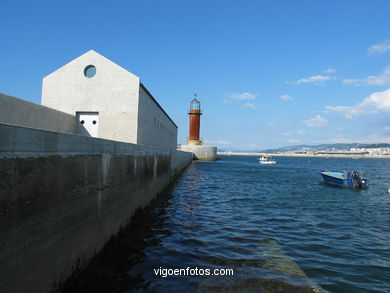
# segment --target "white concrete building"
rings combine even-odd
[[[131,73],[94,51],[91,50],[43,78],[42,95],[42,105],[76,116],[79,122],[79,133],[90,136],[113,140],[145,145],[149,145],[171,149],[175,149],[177,144],[177,126],[140,81],[140,78]]]

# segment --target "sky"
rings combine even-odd
[[[178,143],[185,143],[188,136],[188,106],[195,92],[202,103],[201,136],[205,143],[227,150],[256,150],[300,144],[390,142],[390,0],[329,0],[325,1],[307,0],[243,0],[239,1],[219,0],[150,0],[136,1],[128,0],[58,1],[1,0],[0,53],[0,91],[40,104],[42,78],[91,49],[96,51],[139,77],[144,84],[179,127]]]

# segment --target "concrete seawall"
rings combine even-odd
[[[75,268],[83,265],[101,249],[108,240],[129,222],[136,209],[144,207],[160,192],[170,184],[191,161],[193,154],[177,151],[124,143],[75,135],[0,124],[0,287],[2,292],[49,292],[59,283],[66,279]]]
[[[37,129],[60,132],[73,134],[77,134],[79,125],[77,119],[73,116],[57,110],[8,95],[0,93],[0,123],[4,123]]]

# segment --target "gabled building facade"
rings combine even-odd
[[[142,83],[140,82],[140,78],[94,51],[90,50],[47,76],[43,80],[41,104],[46,106],[76,116],[79,122],[79,134],[113,140],[172,149],[176,149],[177,141],[177,126]]]

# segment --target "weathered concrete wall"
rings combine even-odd
[[[177,126],[161,108],[147,90],[141,85],[139,95],[138,127],[138,137],[137,142],[140,144],[164,147],[165,148],[176,149],[177,145]]]
[[[173,180],[190,161],[192,157],[190,153],[123,143],[88,137],[43,131],[0,124],[0,287],[2,292],[49,292],[54,284],[63,281],[76,266],[85,264],[122,226],[129,222],[136,209],[146,205]]]
[[[6,94],[0,93],[0,123],[4,123],[19,126],[66,133],[76,134],[78,130],[78,124],[75,117],[71,115],[40,105],[18,98]]]
[[[181,150],[186,152],[190,152],[193,153],[193,156],[195,160],[216,160],[217,158],[217,147],[212,146],[196,145],[181,145]]]

